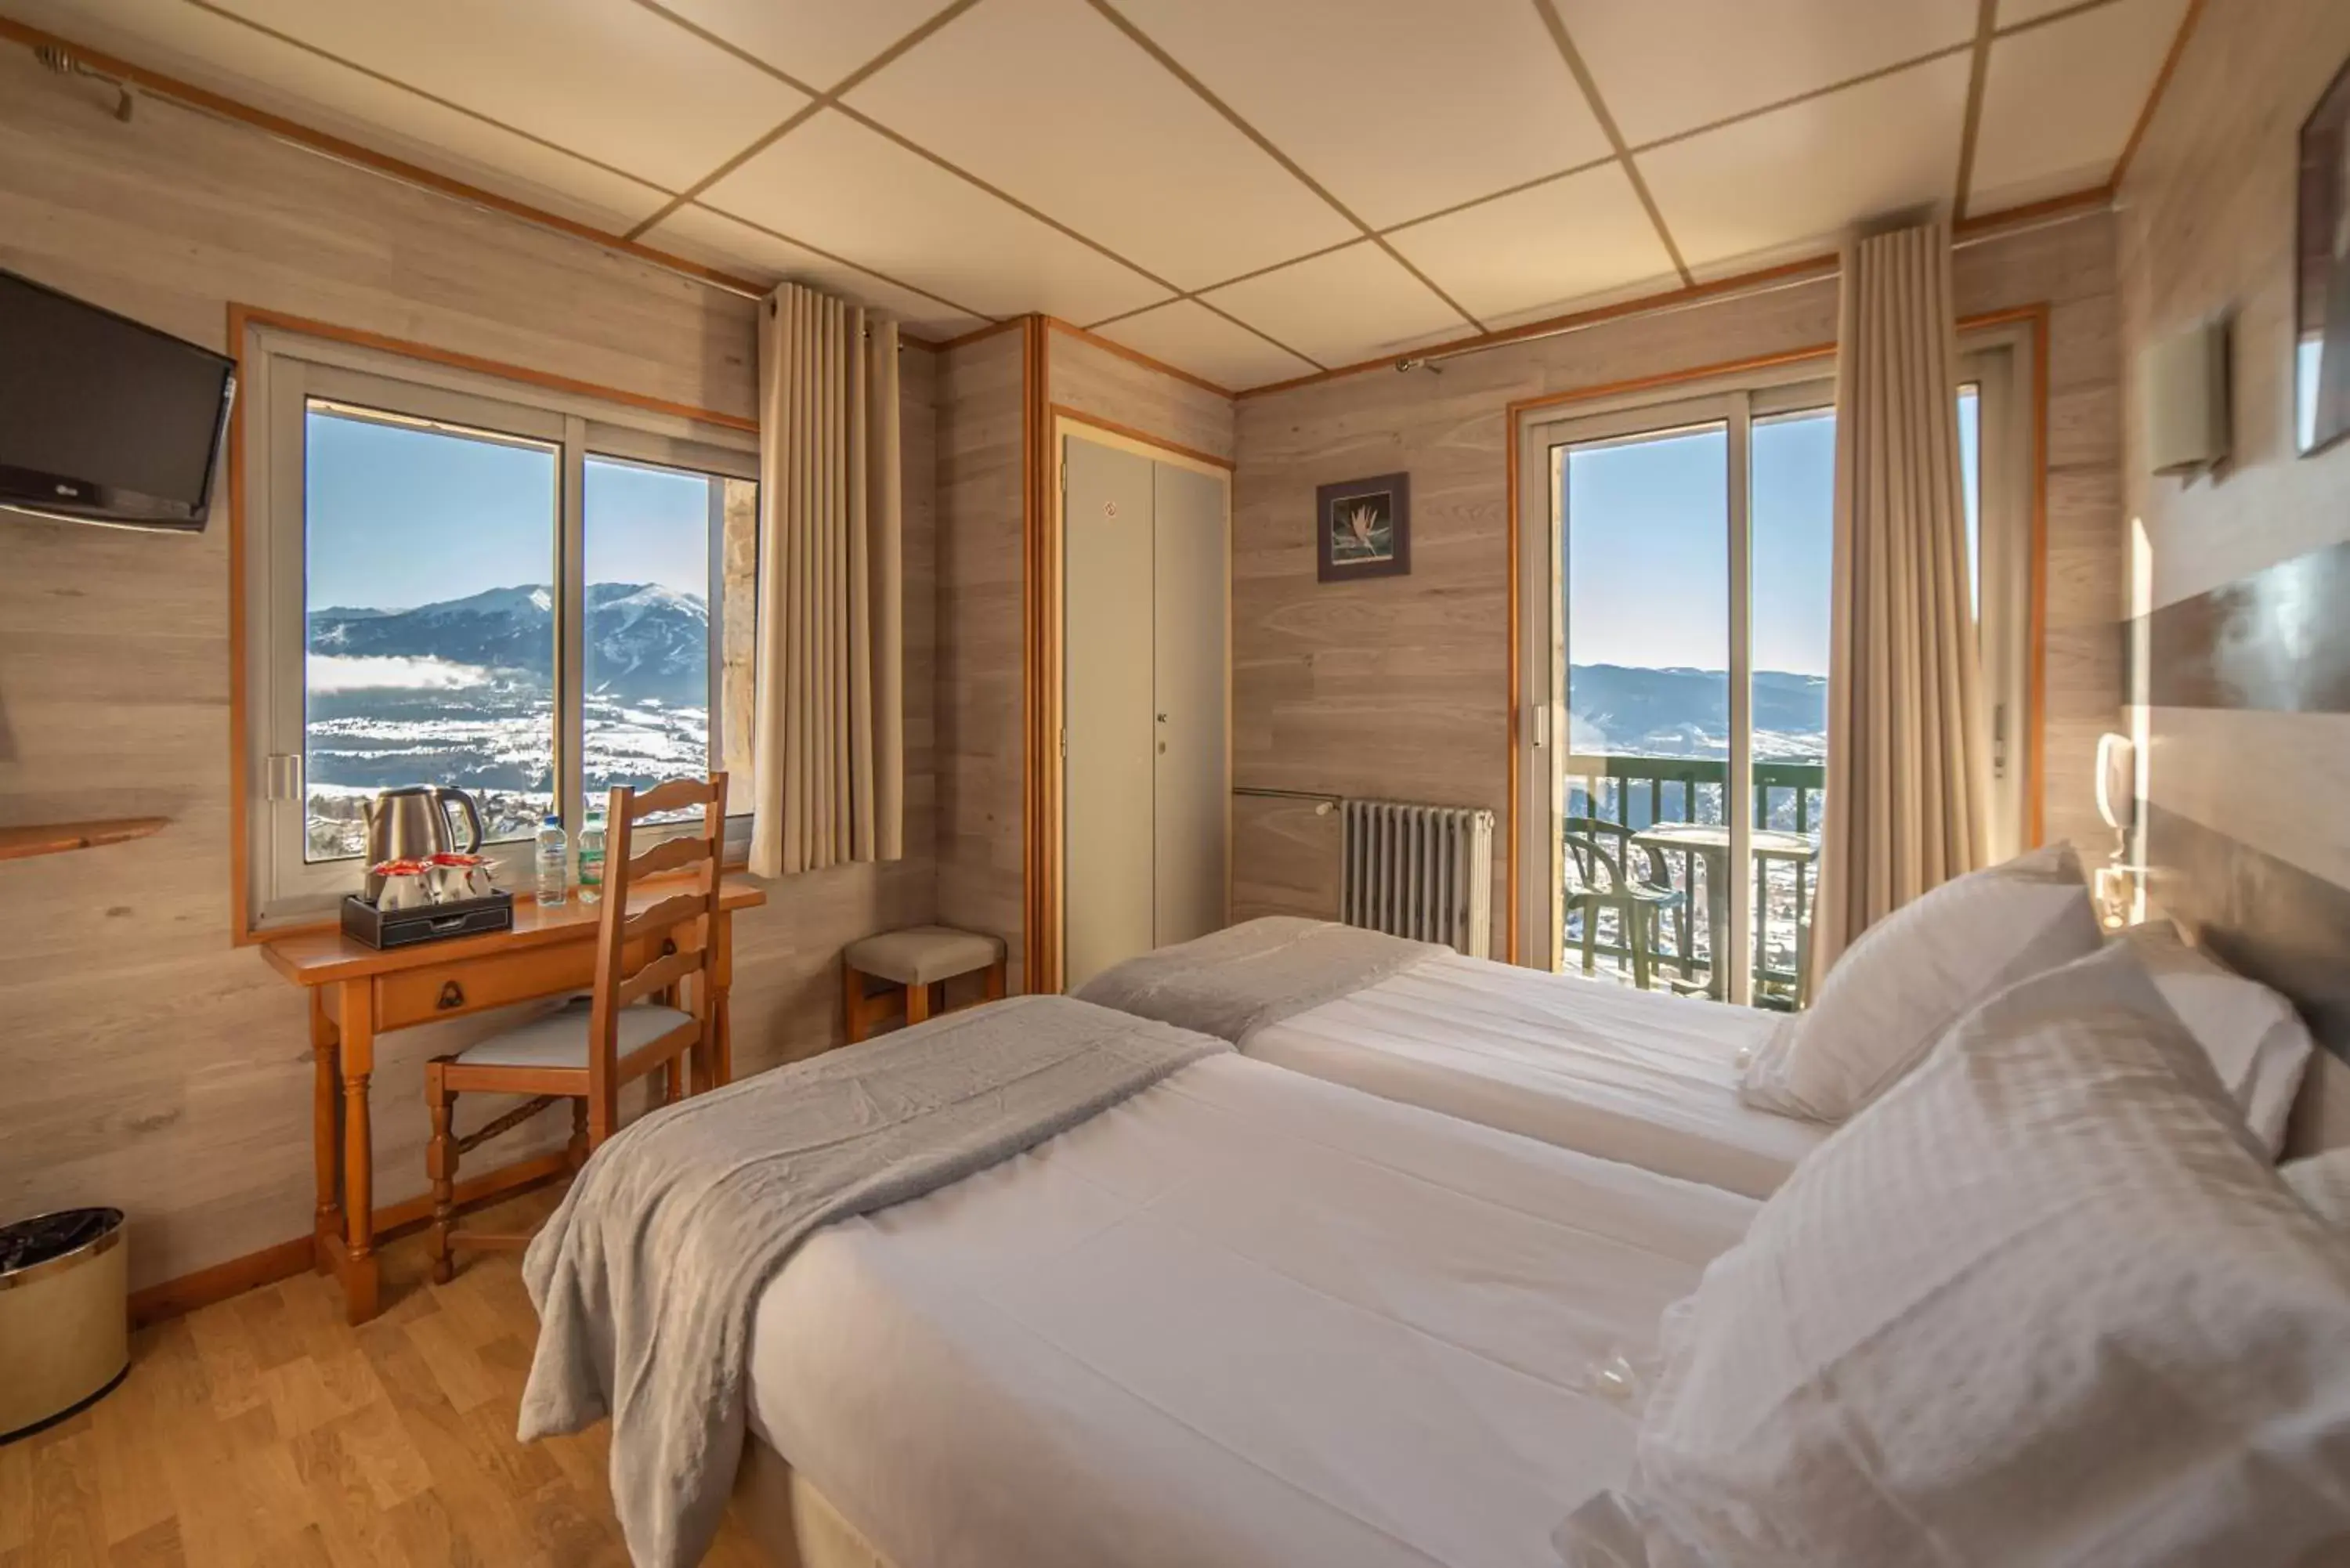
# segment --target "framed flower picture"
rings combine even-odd
[[[1409,474],[1396,473],[1352,482],[1324,485],[1317,490],[1317,577],[1322,582],[1409,575],[1410,567],[1409,535]]]

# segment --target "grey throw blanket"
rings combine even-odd
[[[1075,993],[1081,999],[1243,1044],[1257,1030],[1378,981],[1425,958],[1450,950],[1444,947],[1343,925],[1291,917],[1265,917],[1129,960],[1095,977]]]
[[[697,1563],[717,1531],[739,1459],[746,1415],[749,1345],[757,1297],[803,1240],[822,1225],[913,1199],[991,1166],[1079,1123],[1225,1044],[1062,997],[1008,1000],[755,1076],[645,1116],[598,1148],[526,1254],[524,1277],[542,1325],[519,1418],[521,1439],[577,1431],[609,1415],[612,1498],[633,1559],[641,1565]]]

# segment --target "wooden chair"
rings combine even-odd
[[[716,1068],[708,968],[721,889],[726,774],[669,781],[641,794],[624,787],[611,791],[608,810],[606,879],[599,915],[594,985],[584,1009],[577,1003],[426,1064],[426,1096],[432,1128],[427,1157],[433,1202],[430,1243],[433,1280],[446,1283],[452,1275],[452,1247],[512,1248],[526,1245],[530,1237],[455,1231],[453,1194],[460,1158],[564,1098],[573,1101],[569,1159],[574,1171],[619,1127],[618,1100],[621,1086],[658,1072],[665,1075],[659,1104],[683,1098],[691,1063],[696,1089],[709,1087]],[[453,1106],[460,1093],[520,1094],[531,1097],[469,1135],[452,1134]],[[633,853],[637,826],[650,815],[696,806],[702,812],[697,830]],[[642,877],[693,868],[692,882],[630,914],[629,894]]]
[[[1564,893],[1565,914],[1581,913],[1584,972],[1594,971],[1598,916],[1603,909],[1615,909],[1629,953],[1636,987],[1648,990],[1652,973],[1655,922],[1660,911],[1680,906],[1685,895],[1671,887],[1669,874],[1654,850],[1630,843],[1631,829],[1606,818],[1565,817],[1562,824],[1568,884]],[[1629,876],[1632,856],[1637,850],[1646,861],[1646,877]]]

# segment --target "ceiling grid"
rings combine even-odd
[[[1858,222],[1919,205],[1975,217],[2110,187],[2196,11],[2193,0],[1797,0],[1764,9],[1733,0],[1636,8],[1601,0],[876,0],[845,11],[819,0],[515,0],[491,13],[460,0],[411,0],[397,14],[262,0],[0,0],[0,15],[293,123],[483,189],[502,206],[730,276],[797,277],[862,298],[939,338],[1031,311],[1061,316],[1220,386],[1263,386],[1624,298],[1670,293],[1826,248]]]
[[[1638,165],[1568,30],[1551,0],[1529,0],[1535,6],[1563,61],[1587,102],[1608,141],[1617,161],[1621,164],[1641,205],[1650,220],[1681,284],[1686,287],[1695,281]]]

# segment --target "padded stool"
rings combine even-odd
[[[962,975],[984,971],[982,1000],[997,1000],[1005,994],[1006,967],[1003,943],[996,937],[940,926],[923,926],[879,934],[849,944],[843,953],[843,994],[847,1041],[853,1044],[868,1037],[874,1025],[901,1015],[909,1025],[921,1023],[944,1008],[945,981]],[[880,992],[868,995],[868,979],[888,982]]]

